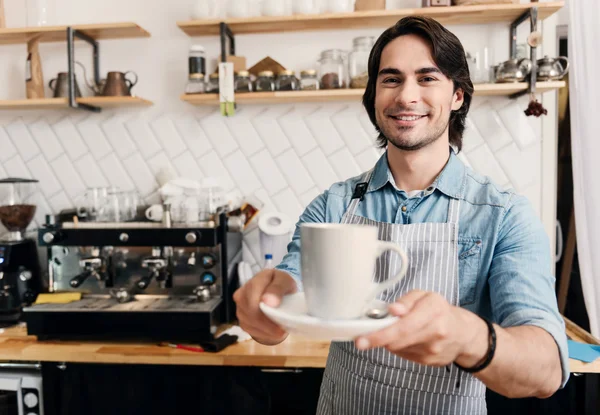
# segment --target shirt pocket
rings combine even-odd
[[[479,273],[480,262],[482,246],[482,242],[481,238],[473,237],[459,237],[458,245],[459,249],[459,304],[462,306],[471,304],[475,302],[475,298],[480,284]]]

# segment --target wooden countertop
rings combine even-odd
[[[291,336],[278,346],[264,346],[252,340],[241,342],[230,346],[218,353],[201,353],[181,350],[149,343],[101,342],[75,341],[38,341],[35,336],[28,336],[24,326],[7,328],[0,335],[0,359],[6,361],[41,361],[93,363],[145,364],[184,365],[250,366],[271,367],[325,367],[330,342],[319,342]]]
[[[218,353],[198,353],[147,343],[94,342],[60,341],[39,341],[33,336],[28,336],[25,327],[19,326],[6,329],[0,335],[0,359],[4,361],[42,361],[92,363],[145,364],[184,365],[251,366],[282,368],[286,367],[291,368],[307,367],[324,368],[329,348],[329,342],[312,340],[291,336],[278,346],[265,346],[250,340],[235,344]],[[576,341],[596,344],[600,344],[598,340],[569,320],[565,318],[568,337]],[[600,373],[600,358],[590,364],[571,359],[570,368],[572,373]]]

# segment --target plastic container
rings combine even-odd
[[[375,38],[370,36],[364,36],[362,37],[358,37],[353,40],[353,49],[350,53],[348,59],[350,82],[350,88],[366,88],[368,79],[368,64],[369,56],[375,42]]]

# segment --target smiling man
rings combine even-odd
[[[324,375],[318,409],[318,414],[486,414],[485,387],[509,397],[548,397],[565,384],[569,376],[565,326],[557,308],[548,238],[540,221],[525,198],[502,188],[466,167],[455,155],[461,148],[465,122],[473,92],[464,50],[457,38],[433,19],[409,16],[383,33],[376,43],[369,58],[369,82],[362,102],[379,133],[379,145],[387,149],[370,172],[334,185],[309,205],[298,222],[339,222],[378,226],[380,239],[396,242],[409,254],[409,269],[404,279],[379,297],[390,303],[390,312],[401,318],[393,325],[351,342],[332,342]],[[300,259],[300,236],[298,227],[284,260],[273,270],[264,270],[234,294],[240,325],[259,342],[273,345],[285,340],[287,333],[268,319],[258,307],[260,301],[278,307],[283,296],[301,288]],[[384,255],[377,265],[375,278],[378,282],[396,274],[399,265],[393,255]]]

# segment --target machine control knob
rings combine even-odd
[[[24,282],[29,281],[32,277],[32,272],[28,270],[23,270],[19,275],[20,280]]]
[[[191,244],[196,242],[198,238],[195,232],[190,232],[185,235],[185,237],[186,241]]]
[[[119,239],[120,241],[125,243],[126,242],[129,240],[129,235],[126,233],[122,233],[119,235]]]
[[[39,400],[38,399],[38,398],[34,393],[30,392],[23,397],[23,401],[26,407],[29,408],[33,408],[38,405]]]
[[[53,232],[46,232],[42,237],[43,241],[48,244],[53,242],[55,238],[55,236]]]
[[[216,264],[217,259],[214,255],[210,254],[206,254],[202,256],[202,265],[204,269],[208,269],[213,268]]]
[[[213,285],[216,281],[216,277],[213,273],[209,272],[206,272],[201,275],[201,283],[206,286],[208,286]]]

